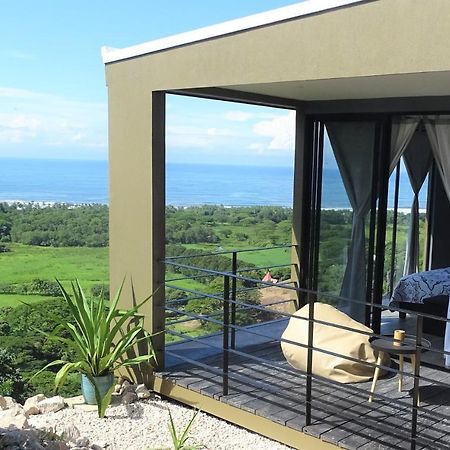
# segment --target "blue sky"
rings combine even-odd
[[[107,95],[100,46],[124,47],[263,11],[296,3],[296,0],[189,0],[189,14],[186,7],[187,0],[105,1],[0,0],[0,157],[90,159],[107,159]],[[231,158],[238,158],[241,164],[251,163],[287,165],[292,163],[293,127],[294,114],[285,111],[170,96],[168,100],[168,160],[196,162],[229,162]]]

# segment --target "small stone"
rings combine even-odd
[[[65,404],[64,399],[60,396],[53,396],[55,397],[48,398],[41,401],[37,403],[37,405],[39,409],[41,414],[52,412],[56,412],[64,408],[65,408]]]
[[[39,402],[44,400],[47,398],[42,394],[38,394],[34,396],[27,399],[23,407],[26,414],[31,415],[35,415],[40,413],[39,407],[37,405]]]
[[[71,442],[76,443],[78,438],[80,438],[80,432],[76,426],[72,423],[70,423],[61,428],[58,428],[58,434],[61,435],[64,440]]]
[[[126,392],[122,397],[122,404],[130,404],[138,400],[138,397],[136,393],[134,392]]]
[[[119,393],[121,391],[122,385],[120,384],[116,384],[114,388],[114,392],[117,393]]]
[[[138,399],[146,399],[150,398],[152,394],[151,393],[146,387],[144,384],[141,384],[136,387],[135,392],[137,395]]]
[[[69,448],[66,443],[65,443],[61,441],[48,441],[45,446],[45,450],[69,450]]]
[[[102,450],[105,448],[97,444],[91,444],[90,449],[93,450]]]
[[[88,447],[90,443],[89,439],[86,437],[78,437],[75,442],[78,447]]]
[[[122,384],[120,389],[119,394],[123,395],[129,392],[134,392],[136,388],[136,386],[131,383],[127,380],[125,380]]]

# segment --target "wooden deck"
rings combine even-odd
[[[368,392],[371,382],[348,385],[334,385],[327,381],[313,380],[312,389],[312,411],[313,423],[307,427],[305,419],[306,377],[288,365],[281,351],[279,341],[274,340],[238,347],[239,351],[245,351],[247,355],[230,354],[229,375],[229,395],[222,396],[221,355],[196,352],[187,344],[167,345],[167,354],[172,356],[172,368],[156,376],[169,379],[176,384],[228,404],[347,449],[411,449],[412,378],[405,378],[403,393],[398,393],[398,376],[392,376],[379,380],[377,392],[386,396],[389,400],[375,398],[374,403],[368,403]],[[450,450],[450,388],[433,383],[421,381],[420,393],[421,403],[418,414],[418,424],[417,449]],[[450,372],[422,366],[421,376],[450,384]],[[182,350],[183,356],[196,361],[175,364],[173,356]],[[264,358],[266,362],[252,360],[251,355]],[[405,372],[411,372],[411,366],[405,363]]]

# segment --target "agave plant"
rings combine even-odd
[[[112,389],[105,395],[107,402],[100,396],[95,381],[95,377],[106,375],[121,367],[131,366],[145,362],[153,364],[156,359],[152,344],[152,336],[143,328],[143,318],[138,316],[139,309],[150,300],[151,295],[133,308],[124,310],[118,308],[118,303],[122,292],[123,282],[113,300],[109,302],[102,298],[87,298],[78,280],[71,283],[73,295],[69,294],[57,279],[63,297],[69,307],[73,317],[73,323],[62,321],[55,316],[58,325],[53,333],[43,333],[50,339],[61,343],[71,348],[76,353],[76,360],[71,361],[62,359],[56,360],[48,364],[35,375],[53,366],[62,365],[55,377],[55,384],[56,390],[62,385],[70,372],[76,371],[86,376],[94,386],[99,410],[99,416],[103,416],[112,393]],[[149,350],[148,354],[137,356],[129,356],[134,346],[142,341],[146,342]],[[66,337],[61,336],[60,330],[65,330]]]

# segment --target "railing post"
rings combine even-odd
[[[314,300],[312,294],[308,293],[309,314],[308,323],[308,336],[307,359],[307,368],[306,391],[306,409],[305,413],[306,423],[307,426],[311,425],[312,421],[312,407],[311,403],[312,399],[312,373],[313,355],[313,351],[314,317]]]
[[[232,327],[231,328],[231,348],[234,349],[236,348],[236,332],[235,328],[236,322],[236,301],[237,281],[236,277],[237,271],[237,252],[233,250],[232,257],[232,274],[236,276],[234,276],[231,281],[231,323]]]
[[[228,395],[228,380],[229,358],[229,309],[230,287],[230,279],[228,275],[225,275],[224,278],[223,301],[223,354],[222,356],[223,360],[222,364],[223,378],[222,382],[223,392],[224,396]]]
[[[411,432],[411,450],[416,450],[417,428],[417,423],[419,400],[419,380],[420,362],[422,341],[423,331],[423,316],[418,313],[416,323],[416,354],[414,360],[414,365],[413,369],[414,373],[413,401],[412,415]]]

